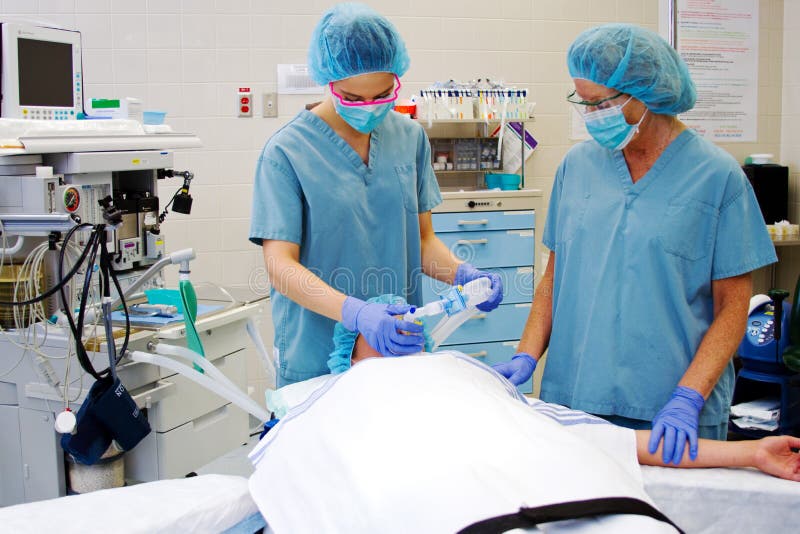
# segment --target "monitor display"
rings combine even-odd
[[[74,106],[73,61],[72,44],[66,43],[20,38],[18,44],[19,98],[19,105],[26,106],[70,107]]]

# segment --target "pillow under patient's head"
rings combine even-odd
[[[334,349],[329,355],[328,366],[332,374],[336,374],[341,373],[350,369],[352,362],[352,357],[358,335],[357,331],[348,330],[341,322],[337,322],[334,328],[333,340],[334,344]],[[407,304],[406,300],[401,296],[390,294],[385,294],[368,299],[367,303],[398,304]],[[424,350],[428,351],[432,349],[433,343],[428,331],[424,317],[423,319],[423,334],[425,338]]]

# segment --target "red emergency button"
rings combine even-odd
[[[248,113],[250,108],[246,105],[242,105],[241,110],[244,113]]]
[[[242,97],[240,100],[241,104],[246,105],[250,103],[250,101],[249,97]]]

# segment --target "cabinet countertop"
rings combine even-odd
[[[501,190],[479,189],[481,190],[457,191],[442,191],[442,195],[443,199],[466,199],[478,197],[508,198],[523,197],[543,197],[543,192],[539,189],[507,190]]]

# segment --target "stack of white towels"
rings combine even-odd
[[[754,429],[768,431],[773,431],[778,428],[780,416],[780,399],[771,397],[741,403],[731,406],[732,421],[738,427],[744,429]]]

